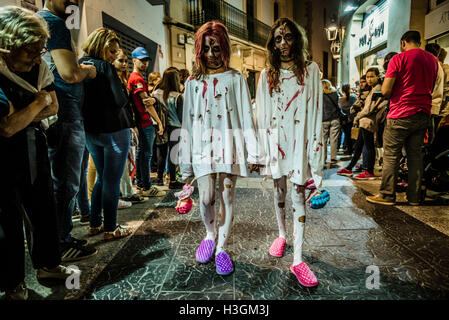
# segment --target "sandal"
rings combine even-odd
[[[103,224],[98,227],[89,227],[88,230],[88,234],[89,238],[90,236],[94,236],[99,234],[103,232],[104,232],[104,226]]]
[[[128,226],[124,226],[118,225],[114,231],[110,232],[105,232],[104,235],[104,240],[110,241],[108,240],[113,240],[125,237],[129,235],[133,232],[133,228]]]

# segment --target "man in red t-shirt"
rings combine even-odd
[[[390,110],[387,116],[387,122],[384,133],[384,151],[382,175],[382,182],[379,195],[366,197],[368,202],[389,205],[395,204],[396,198],[395,192],[399,163],[403,146],[405,146],[407,155],[408,177],[407,199],[410,205],[419,205],[420,199],[420,187],[423,170],[423,156],[422,149],[425,133],[430,124],[430,119],[432,99],[432,93],[436,79],[438,70],[437,60],[432,54],[420,49],[420,35],[418,31],[408,31],[401,37],[401,54],[397,54],[390,60],[382,89],[382,93],[385,97],[390,98]]]
[[[138,194],[145,197],[164,196],[165,192],[161,191],[152,185],[150,174],[150,166],[152,155],[153,145],[155,138],[155,130],[153,124],[152,118],[157,122],[159,136],[163,133],[163,126],[154,108],[155,99],[149,96],[148,88],[143,76],[148,68],[149,58],[148,52],[143,47],[138,47],[132,53],[134,68],[128,80],[128,87],[131,93],[131,96],[138,112],[137,116],[137,125],[139,133],[139,143],[136,152],[136,172],[137,186],[139,190]]]

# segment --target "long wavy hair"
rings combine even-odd
[[[180,84],[179,71],[175,68],[168,68],[164,73],[161,81],[159,84],[158,88],[162,90],[163,90],[163,99],[166,105],[168,105],[168,99],[170,92],[180,92]]]
[[[298,84],[304,84],[304,79],[309,58],[309,55],[307,50],[308,42],[305,31],[303,28],[294,22],[287,18],[279,18],[273,25],[268,36],[266,47],[268,51],[267,64],[267,72],[270,94],[271,96],[274,90],[279,92],[281,57],[279,50],[276,49],[275,44],[275,30],[281,26],[285,26],[289,28],[292,33],[294,38],[291,50],[293,51],[294,67],[294,72],[298,82]]]
[[[192,74],[195,79],[201,79],[206,73],[206,60],[203,55],[204,49],[204,42],[206,36],[213,36],[217,38],[220,49],[222,59],[224,66],[226,69],[229,67],[231,52],[231,47],[227,29],[221,22],[217,21],[211,21],[202,25],[197,31],[195,35],[195,61],[193,69]]]

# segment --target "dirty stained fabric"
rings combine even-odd
[[[225,173],[244,177],[248,175],[247,163],[257,163],[257,150],[256,135],[254,127],[250,97],[247,84],[242,74],[236,70],[230,70],[222,73],[209,75],[199,80],[192,77],[187,82],[185,87],[183,113],[182,130],[179,154],[181,171],[184,180],[191,176],[200,177],[215,173]]]
[[[273,90],[272,96],[270,96],[266,69],[261,72],[256,95],[256,118],[259,137],[259,162],[265,166],[262,174],[271,175],[275,180],[285,176],[290,176],[290,181],[298,185],[304,185],[308,179],[313,178],[316,186],[320,188],[322,184],[323,166],[324,159],[322,137],[322,93],[319,69],[316,63],[312,62],[307,67],[303,85],[299,85],[293,71],[280,69],[280,91]]]

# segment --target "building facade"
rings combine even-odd
[[[194,61],[194,33],[203,23],[213,20],[219,20],[227,26],[230,37],[232,50],[230,63],[231,67],[239,70],[246,76],[252,98],[254,97],[258,79],[261,72],[265,66],[266,51],[265,46],[269,30],[276,19],[280,17],[288,17],[293,18],[293,1],[283,0],[180,0],[170,0],[169,15],[164,18],[168,40],[170,44],[168,56],[169,64],[181,69],[187,69],[191,72]]]
[[[327,39],[326,35],[325,28],[332,24],[337,23],[339,18],[338,16],[340,4],[340,1],[336,0],[323,0],[317,1],[308,0],[304,1],[294,1],[294,20],[304,28],[306,32],[309,44],[309,53],[312,60],[318,64],[322,73],[322,78],[330,80],[334,85],[337,78],[337,61],[332,56],[330,49],[330,43]]]

